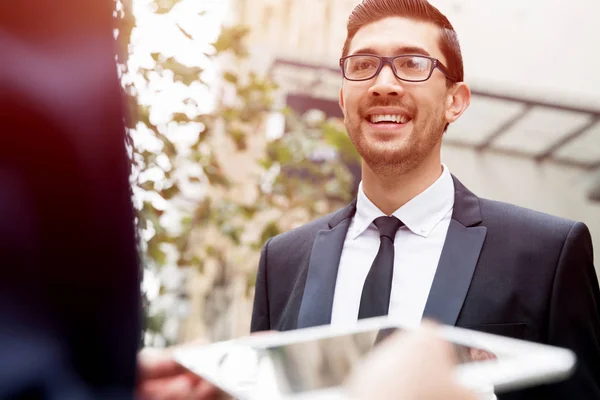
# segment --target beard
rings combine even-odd
[[[353,116],[344,118],[344,123],[350,138],[364,162],[366,162],[370,169],[377,174],[386,176],[406,173],[416,168],[429,156],[441,140],[445,126],[444,111],[442,107],[431,110],[418,110],[414,105],[394,103],[381,101],[377,101],[360,108]],[[377,106],[385,107],[390,106],[397,107],[405,111],[411,118],[409,130],[387,140],[378,137],[373,133],[364,131],[370,129],[366,120],[366,110]]]

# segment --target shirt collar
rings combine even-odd
[[[453,209],[454,201],[454,184],[449,171],[446,165],[442,164],[443,170],[441,175],[431,186],[398,209],[392,214],[402,221],[408,229],[419,236],[426,237],[430,234],[438,223]],[[374,220],[378,217],[386,215],[363,193],[362,182],[359,185],[357,198],[356,211],[354,218],[353,229],[351,233],[353,239],[355,239],[365,232]]]

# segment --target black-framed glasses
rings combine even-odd
[[[411,82],[423,82],[428,80],[431,76],[436,68],[444,74],[446,78],[455,81],[451,76],[447,68],[438,60],[432,57],[421,55],[402,55],[391,57],[386,57],[369,54],[358,54],[340,58],[340,65],[344,78],[351,81],[362,81],[371,79],[378,75],[385,65],[389,64],[396,77],[401,80]]]

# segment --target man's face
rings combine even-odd
[[[340,94],[340,105],[343,111],[345,125],[351,139],[363,159],[375,173],[400,173],[412,170],[431,154],[439,152],[444,128],[447,122],[451,122],[446,115],[451,102],[445,76],[436,68],[427,82],[407,82],[397,79],[389,64],[384,66],[378,75],[367,81],[352,81],[344,80]],[[356,34],[351,42],[348,55],[369,53],[381,56],[393,56],[420,53],[436,58],[445,65],[448,65],[439,48],[438,40],[440,33],[439,28],[432,24],[399,17],[391,17],[363,26]],[[401,123],[395,122],[377,122],[376,115],[398,115],[402,117]]]

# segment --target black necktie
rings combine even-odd
[[[374,223],[378,229],[380,234],[380,246],[364,284],[361,298],[358,319],[387,315],[388,313],[391,291],[394,261],[394,240],[396,232],[403,224],[397,217],[380,217],[374,220]]]

